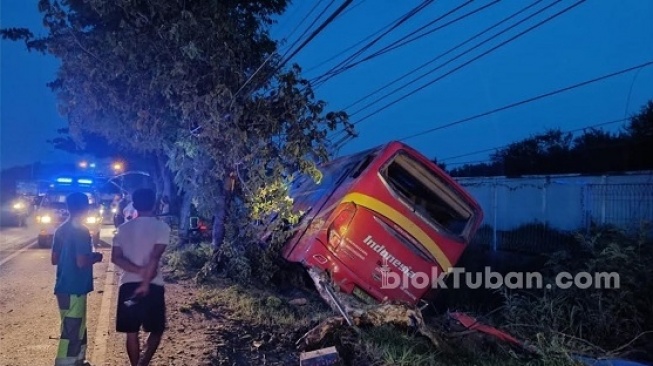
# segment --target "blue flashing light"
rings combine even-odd
[[[92,169],[96,168],[96,164],[95,163],[91,163],[90,166],[90,168],[94,168]]]
[[[89,179],[79,179],[76,181],[80,184],[86,184],[88,185],[93,184],[93,180]]]
[[[72,178],[58,178],[57,181],[57,183],[71,183],[73,182]]]

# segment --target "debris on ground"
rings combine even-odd
[[[341,364],[341,360],[335,346],[319,349],[314,351],[306,352],[301,353],[300,358],[300,366],[320,366],[337,365]]]

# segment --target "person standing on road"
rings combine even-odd
[[[164,195],[161,199],[159,214],[162,216],[166,216],[170,214],[170,204],[169,199],[167,195]]]
[[[55,232],[51,257],[51,263],[56,266],[56,280],[54,290],[61,316],[61,332],[57,355],[55,361],[55,366],[77,366],[85,364],[87,344],[87,294],[93,291],[93,265],[102,261],[103,255],[98,252],[94,252],[90,232],[83,224],[90,207],[88,196],[82,193],[71,193],[66,200],[69,217]]]
[[[134,206],[134,205],[133,201],[128,203],[126,207],[124,208],[123,213],[125,220],[125,222],[130,221],[138,217],[138,211]]]
[[[170,241],[170,227],[164,222],[157,219],[154,214],[156,207],[156,195],[151,189],[139,189],[132,194],[133,206],[138,212],[138,217],[121,225],[113,240],[112,262],[122,269],[118,299],[116,326],[117,332],[126,333],[126,348],[132,366],[148,366],[159,345],[166,326],[166,315],[163,277],[159,270],[160,259]],[[149,332],[145,350],[141,356],[139,333],[142,325],[144,332]]]

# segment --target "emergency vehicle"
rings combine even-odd
[[[39,231],[38,238],[38,243],[39,247],[51,247],[55,230],[69,217],[66,204],[66,199],[68,195],[74,192],[80,192],[85,194],[89,197],[90,209],[87,216],[84,220],[85,226],[89,229],[94,245],[100,244],[100,232],[102,224],[102,209],[98,199],[98,195],[95,189],[93,178],[65,176],[56,178],[45,193],[36,211],[36,223]]]

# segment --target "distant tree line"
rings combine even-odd
[[[511,176],[576,173],[585,174],[597,174],[611,172],[647,170],[653,170],[653,101],[649,101],[638,114],[634,115],[619,132],[608,132],[601,129],[588,129],[576,137],[570,132],[564,132],[559,129],[550,130],[511,144],[494,152],[488,162],[466,164],[452,169],[436,159],[433,160],[441,167],[446,169],[453,176]]]

